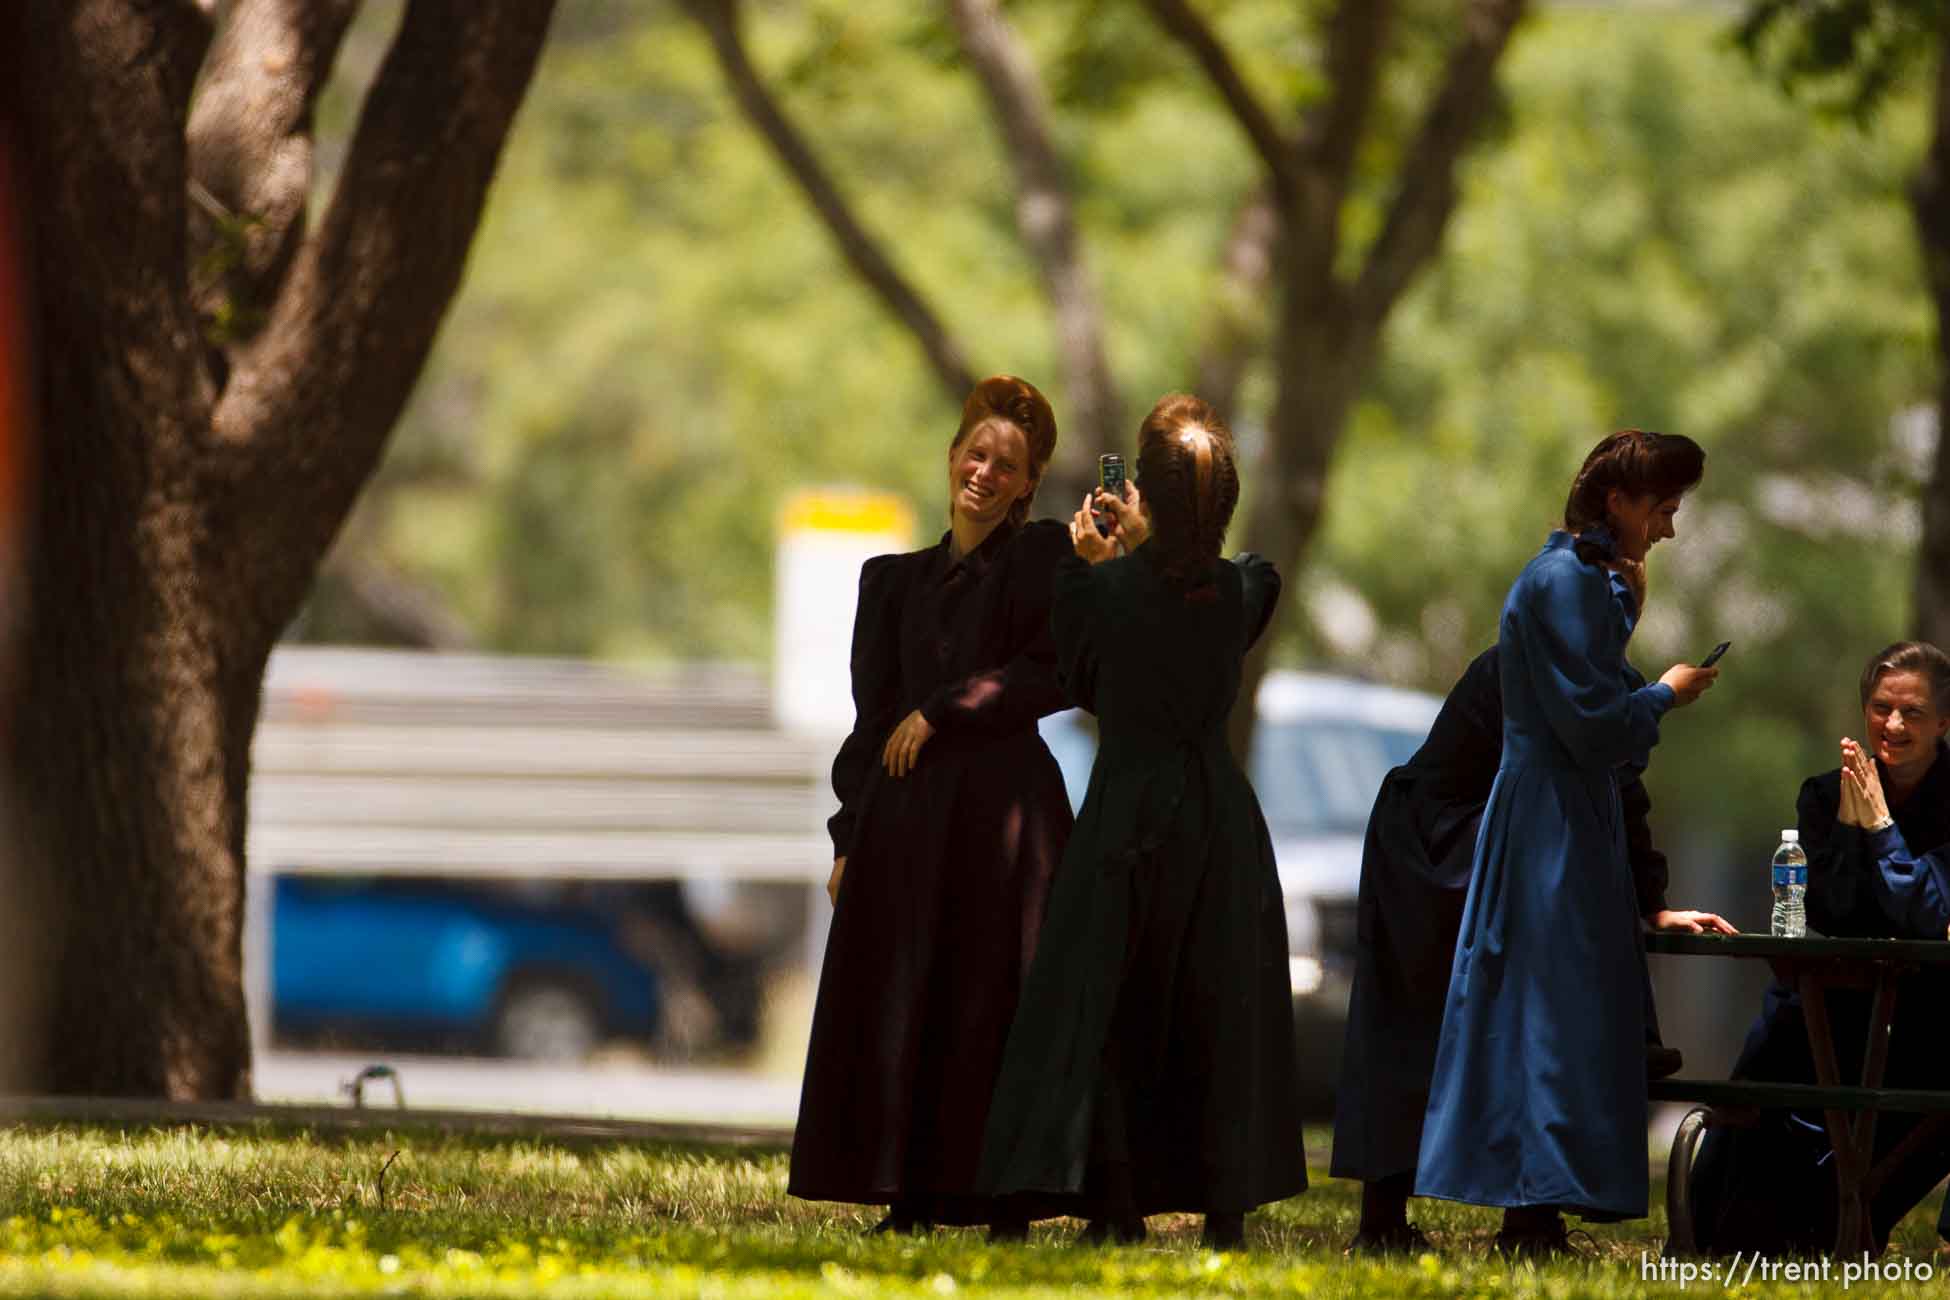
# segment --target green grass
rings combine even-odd
[[[1088,1249],[1067,1245],[1075,1223],[1040,1224],[1027,1246],[990,1247],[976,1230],[942,1230],[918,1239],[863,1238],[873,1210],[787,1199],[783,1153],[700,1148],[557,1145],[404,1133],[381,1139],[341,1139],[294,1132],[25,1127],[0,1130],[0,1295],[260,1296],[277,1294],[584,1295],[1040,1297],[1211,1295],[1620,1297],[1685,1293],[1676,1283],[1642,1280],[1641,1256],[1658,1253],[1664,1219],[1595,1228],[1596,1254],[1586,1261],[1515,1270],[1484,1256],[1496,1215],[1467,1207],[1417,1203],[1440,1253],[1383,1265],[1345,1260],[1340,1251],[1357,1217],[1356,1188],[1316,1173],[1315,1190],[1249,1220],[1250,1252],[1221,1256],[1198,1249],[1195,1218],[1158,1217],[1145,1247]],[[1934,1201],[1905,1222],[1888,1260],[1935,1265]],[[1939,1295],[1950,1278],[1857,1289],[1864,1294]],[[1754,1296],[1815,1294],[1807,1285],[1755,1282],[1736,1291]],[[1720,1283],[1691,1291],[1726,1294]]]

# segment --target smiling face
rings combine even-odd
[[[1934,759],[1936,744],[1950,726],[1950,717],[1940,712],[1931,693],[1929,680],[1921,673],[1897,670],[1883,673],[1873,686],[1863,712],[1870,751],[1890,773],[1893,780],[1905,784],[1918,780]]]
[[[1006,421],[990,420],[978,425],[968,436],[950,450],[948,462],[951,512],[972,523],[992,526],[1006,517],[1011,506],[1033,488],[1027,439],[1020,429]]]
[[[1608,516],[1616,536],[1619,559],[1642,562],[1649,551],[1658,541],[1675,537],[1674,518],[1681,504],[1681,496],[1661,498],[1648,494],[1636,495],[1615,489],[1609,495],[1607,503]]]

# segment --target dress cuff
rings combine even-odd
[[[1661,715],[1672,708],[1676,702],[1676,693],[1673,688],[1662,682],[1655,682],[1645,688],[1648,697],[1654,704]]]
[[[1871,851],[1878,860],[1898,856],[1907,856],[1908,852],[1907,845],[1898,826],[1893,823],[1877,831],[1866,832]]]

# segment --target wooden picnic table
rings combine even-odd
[[[1746,935],[1727,936],[1660,932],[1646,936],[1647,953],[1678,956],[1710,956],[1765,960],[1781,982],[1799,993],[1817,1079],[1815,1084],[1673,1078],[1650,1083],[1651,1100],[1703,1103],[1706,1126],[1756,1123],[1761,1108],[1820,1109],[1824,1114],[1837,1181],[1836,1255],[1851,1258],[1862,1252],[1874,1253],[1873,1227],[1867,1207],[1892,1172],[1950,1125],[1950,1090],[1896,1090],[1882,1087],[1897,996],[1905,977],[1926,966],[1950,966],[1950,941]],[[1864,990],[1871,995],[1867,1036],[1859,1079],[1843,1083],[1825,995],[1832,989]],[[1667,1201],[1674,1246],[1683,1254],[1693,1248],[1686,1175],[1697,1130],[1682,1123],[1669,1166]],[[1873,1160],[1877,1116],[1884,1110],[1925,1113],[1928,1117],[1880,1161]]]

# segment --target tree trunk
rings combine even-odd
[[[155,497],[131,500],[72,462],[96,458],[127,420],[72,418],[55,428],[44,469],[43,524],[29,582],[36,614],[28,625],[21,663],[26,699],[13,736],[22,807],[31,813],[32,860],[49,871],[51,1000],[44,1086],[53,1092],[197,1099],[248,1097],[250,1053],[242,980],[245,799],[249,748],[269,639],[240,627],[197,553],[204,530],[194,512]],[[94,507],[112,492],[121,524],[104,530]],[[73,599],[77,584],[93,598]]]
[[[20,94],[29,224],[36,257],[39,441],[26,560],[28,610],[19,648],[20,703],[9,737],[44,952],[43,1048],[16,1085],[62,1092],[212,1100],[249,1095],[250,1051],[242,978],[247,778],[264,664],[383,448],[456,287],[507,129],[528,85],[552,9],[544,0],[412,0],[367,99],[335,193],[316,234],[301,239],[310,107],[349,9],[337,0],[325,11],[290,0],[240,0],[192,129],[190,99],[212,37],[204,6],[105,0],[38,0],[23,11],[29,59]],[[262,224],[263,246],[240,265],[267,308],[262,328],[212,346],[190,285],[188,196],[195,183],[209,200]],[[212,184],[191,181],[192,134]],[[275,117],[225,124],[220,111]]]
[[[1275,366],[1280,382],[1261,464],[1254,468],[1254,503],[1244,530],[1244,546],[1275,562],[1296,597],[1301,560],[1321,520],[1328,470],[1347,415],[1393,307],[1422,268],[1436,255],[1456,200],[1455,171],[1463,152],[1494,98],[1493,74],[1528,0],[1472,0],[1463,6],[1442,75],[1405,149],[1381,227],[1351,282],[1341,276],[1343,216],[1357,155],[1371,118],[1395,15],[1392,0],[1340,0],[1328,17],[1323,62],[1329,91],[1308,115],[1297,137],[1290,140],[1253,93],[1214,29],[1187,0],[1148,0],[1153,16],[1191,54],[1230,109],[1266,167],[1266,183],[1277,205],[1281,313],[1276,333]],[[1241,759],[1250,751],[1256,694],[1276,637],[1269,632],[1248,658],[1228,737]]]
[[[1274,359],[1281,381],[1259,465],[1249,467],[1255,496],[1241,535],[1241,548],[1273,561],[1284,581],[1280,619],[1286,617],[1286,604],[1300,599],[1300,564],[1322,520],[1330,464],[1355,393],[1365,371],[1371,340],[1364,340],[1348,322],[1343,299],[1321,284],[1295,284],[1290,277],[1286,284]],[[1229,742],[1243,763],[1249,752],[1256,719],[1255,697],[1277,638],[1277,621],[1246,657],[1240,690],[1229,724]]]
[[[1936,309],[1939,367],[1938,432],[1932,472],[1921,497],[1922,529],[1916,562],[1914,596],[1914,635],[1940,646],[1950,646],[1950,450],[1946,429],[1950,429],[1950,58],[1944,53],[1950,46],[1950,16],[1947,12],[1937,42],[1932,144],[1912,190],[1913,212],[1927,280]]]

